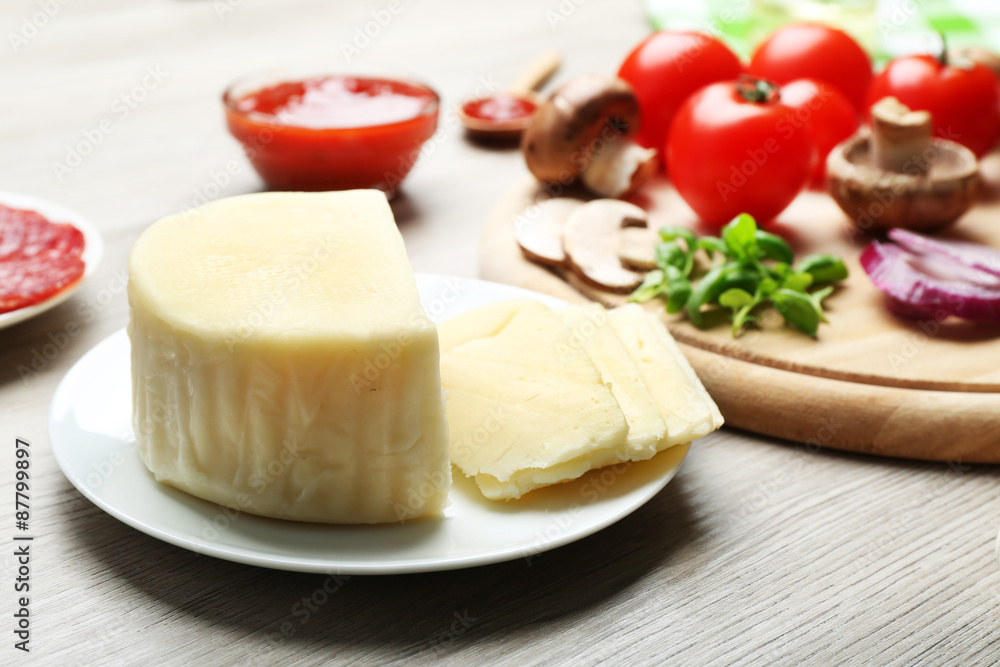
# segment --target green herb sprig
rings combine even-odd
[[[629,297],[629,301],[642,302],[658,297],[665,298],[667,313],[685,311],[689,320],[700,328],[706,327],[703,307],[717,306],[730,311],[733,336],[738,336],[745,326],[758,320],[754,313],[771,304],[789,323],[815,338],[820,322],[827,322],[821,302],[834,291],[832,283],[848,277],[847,267],[840,258],[830,255],[810,255],[795,265],[793,253],[787,242],[779,236],[758,229],[752,216],[742,213],[723,228],[720,237],[706,236],[699,238],[690,230],[678,227],[664,227],[659,232],[662,242],[655,249],[656,269],[647,273],[643,282]],[[695,256],[700,251],[706,254],[709,264],[707,271],[699,271]]]

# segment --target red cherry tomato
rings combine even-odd
[[[746,78],[741,80],[711,84],[691,96],[678,111],[671,128],[666,149],[673,184],[681,196],[704,221],[713,225],[724,224],[741,212],[751,213],[761,223],[775,217],[792,201],[808,180],[813,158],[813,149],[809,132],[803,127],[796,128],[789,121],[796,111],[779,101],[779,90],[766,82]]]
[[[895,59],[873,80],[868,98],[870,105],[887,96],[894,96],[913,110],[926,110],[932,114],[935,135],[958,142],[966,146],[978,156],[985,154],[995,143],[1000,133],[1000,82],[995,74],[981,64],[968,62],[951,66],[930,55],[913,55]]]
[[[783,84],[802,78],[813,78],[829,83],[842,92],[853,105],[858,115],[864,113],[867,90],[872,77],[871,60],[864,50],[845,32],[822,24],[803,23],[785,25],[770,35],[753,53],[747,70],[750,75]]]
[[[854,134],[860,124],[854,108],[844,95],[831,85],[812,79],[798,79],[780,87],[780,101],[794,110],[787,120],[794,128],[806,127],[815,150],[810,182],[814,187],[822,187],[824,183],[827,157],[830,151],[839,143]]]
[[[721,42],[706,34],[687,31],[662,31],[654,33],[641,42],[626,58],[617,75],[630,83],[638,99],[642,121],[636,141],[647,148],[662,149],[674,115],[683,102],[694,92],[707,84],[737,78],[742,71],[742,66],[738,58]]]

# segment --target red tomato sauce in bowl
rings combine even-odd
[[[312,191],[375,188],[392,193],[411,170],[423,144],[437,129],[439,97],[431,88],[419,83],[383,78],[340,75],[327,75],[281,82],[255,88],[237,84],[226,91],[223,97],[228,128],[234,137],[242,143],[249,160],[268,187],[274,190]]]

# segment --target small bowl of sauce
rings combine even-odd
[[[374,188],[393,193],[412,168],[420,153],[420,147],[436,132],[440,102],[437,92],[424,84],[401,79],[357,75],[327,74],[299,78],[246,80],[230,86],[222,95],[229,132],[241,143],[250,162],[270,190],[317,191]]]
[[[527,127],[538,105],[538,97],[523,92],[518,94],[512,93],[501,93],[488,97],[471,100],[462,105],[459,110],[459,116],[470,137],[481,140],[510,141],[516,140]]]
[[[561,62],[561,56],[557,51],[551,50],[539,54],[527,66],[505,92],[501,92],[467,101],[458,108],[457,113],[459,119],[465,127],[467,136],[478,141],[504,143],[515,142],[528,127],[535,112],[542,100],[536,90],[555,73]]]

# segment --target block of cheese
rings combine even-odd
[[[465,475],[473,477],[483,494],[490,499],[515,499],[536,488],[576,478],[591,469],[615,462],[627,439],[628,426],[621,408],[585,351],[573,341],[571,330],[549,308],[533,300],[497,303],[461,315],[439,325],[446,350],[442,354],[442,382],[446,390],[452,461]]]
[[[435,512],[446,506],[451,478],[436,329],[421,308],[415,279],[384,194],[373,190],[324,193],[261,193],[224,199],[159,221],[144,232],[130,252],[128,285],[135,435],[142,460],[158,480],[209,501],[257,515],[313,522],[354,523],[391,522]]]
[[[584,306],[567,306],[557,313],[572,330],[574,341],[584,349],[610,387],[622,410],[629,426],[626,451],[622,457],[632,460],[645,460],[655,455],[666,440],[667,431],[665,422],[635,362],[610,323],[607,310],[599,304],[594,303]]]
[[[723,416],[661,320],[637,304],[630,304],[608,311],[611,324],[633,359],[651,395],[666,423],[667,435],[660,448],[690,442],[720,428],[723,423]]]

